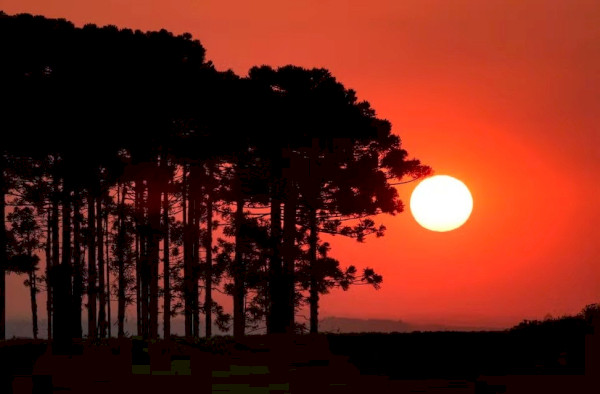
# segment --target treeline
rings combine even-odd
[[[301,329],[295,314],[306,304],[310,312],[310,332],[317,332],[319,296],[335,286],[345,289],[356,282],[378,287],[383,279],[370,268],[343,267],[329,255],[330,245],[321,239],[321,234],[338,234],[362,240],[369,234],[383,235],[385,228],[374,223],[373,214],[402,212],[403,206],[393,185],[428,175],[431,169],[408,156],[388,121],[378,118],[368,102],[358,100],[354,91],[347,89],[325,69],[253,67],[246,78],[217,70],[205,58],[205,48],[189,34],[176,36],[166,31],[145,32],[91,25],[76,29],[69,21],[24,15],[0,15],[1,82],[0,219],[4,231],[0,231],[0,339],[5,337],[5,271],[28,274],[26,285],[30,287],[34,332],[37,337],[36,292],[47,291],[48,337],[65,343],[76,337],[102,338],[111,335],[111,299],[117,299],[117,336],[123,336],[127,306],[135,307],[138,336],[157,338],[161,313],[165,339],[171,335],[170,319],[180,312],[185,318],[185,336],[200,336],[200,314],[204,314],[206,336],[211,335],[213,321],[225,329],[232,319],[213,298],[213,291],[222,291],[233,298],[233,333],[237,337],[264,320],[268,333],[290,333]],[[87,307],[88,333],[82,333],[83,308]],[[46,271],[37,273],[40,256],[46,261]]]
[[[578,330],[584,332],[593,333],[593,328],[600,323],[600,303],[587,304],[580,312],[575,315],[567,315],[559,317],[553,317],[549,314],[542,320],[524,320],[510,329],[511,332],[535,332],[539,334],[546,332],[565,332],[563,333],[573,332]]]

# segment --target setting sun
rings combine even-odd
[[[437,175],[424,180],[416,187],[411,195],[410,204],[411,211],[416,221],[423,227],[433,231],[444,232],[453,230],[463,225],[469,217],[472,211],[473,205],[473,200],[471,194],[465,184],[455,178],[445,175]]]

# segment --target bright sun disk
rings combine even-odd
[[[444,232],[453,230],[463,225],[467,220],[472,212],[473,204],[473,200],[470,192],[464,183],[457,179],[446,175],[436,175],[420,182],[414,190],[411,196],[410,203],[410,209],[416,221],[423,227],[430,230],[440,232]]]

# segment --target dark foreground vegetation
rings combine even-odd
[[[0,347],[0,359],[3,363],[1,393],[64,391],[80,393],[127,392],[138,390],[145,392],[161,392],[165,390],[190,390],[194,392],[267,393],[390,393],[413,392],[476,393],[587,392],[600,384],[597,372],[600,365],[600,341],[597,317],[588,320],[579,316],[539,322],[525,322],[511,330],[492,332],[439,332],[290,335],[247,336],[243,338],[221,337],[192,340],[177,337],[170,340],[145,340],[139,337],[75,342],[69,355],[53,355],[46,341],[18,340],[6,341]]]

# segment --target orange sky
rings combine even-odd
[[[165,28],[175,33],[190,32],[202,42],[216,67],[245,75],[251,66],[261,64],[327,67],[346,86],[356,90],[360,98],[369,100],[380,116],[389,119],[409,152],[442,174],[453,175],[467,184],[474,197],[474,213],[463,227],[450,233],[435,233],[419,227],[408,211],[396,217],[382,216],[377,219],[389,228],[385,237],[360,244],[336,236],[331,254],[347,264],[370,265],[384,276],[383,289],[356,288],[323,297],[321,316],[373,317],[502,327],[522,320],[577,312],[586,304],[600,301],[600,192],[596,177],[600,170],[600,132],[597,125],[600,112],[600,4],[595,0],[449,0],[310,0],[294,2],[269,1],[131,0],[82,1],[66,0],[0,0],[0,9],[9,14],[24,12],[65,18],[80,26],[85,23],[108,24],[145,30]],[[28,316],[27,294],[21,280],[9,280],[8,316]],[[414,184],[398,188],[407,206]]]

